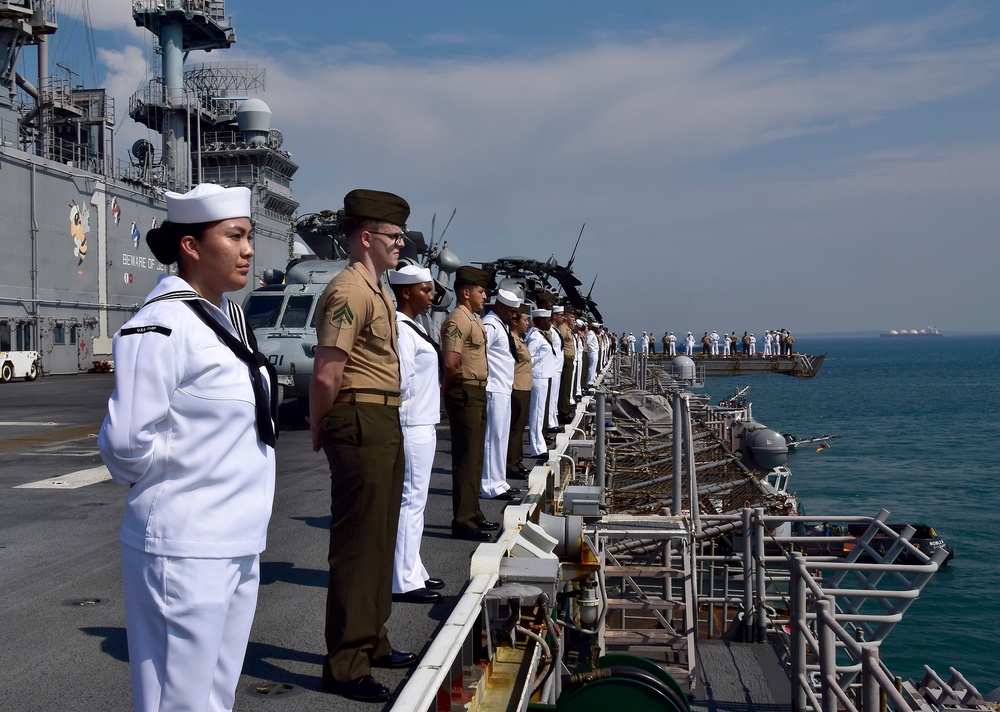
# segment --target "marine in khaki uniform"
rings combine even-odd
[[[327,649],[322,674],[324,688],[349,698],[366,701],[387,701],[391,690],[371,676],[372,667],[405,667],[416,662],[415,654],[392,649],[385,624],[391,614],[393,559],[403,482],[404,465],[400,419],[400,377],[395,312],[389,291],[379,283],[383,272],[396,266],[410,208],[401,197],[380,191],[354,190],[344,198],[344,227],[352,262],[328,284],[317,310],[317,347],[310,389],[310,426],[313,450],[324,450],[331,470],[331,512],[326,630]]]
[[[491,275],[488,271],[465,265],[456,271],[455,294],[458,305],[448,316],[442,326],[441,341],[444,364],[442,388],[445,405],[449,418],[452,438],[453,506],[452,535],[458,538],[485,541],[492,538],[491,530],[499,528],[499,523],[488,521],[478,505],[482,471],[486,425],[486,388],[488,373],[486,354],[486,333],[479,313],[483,308]]]
[[[511,332],[516,350],[516,359],[511,397],[511,426],[508,444],[507,461],[507,478],[527,479],[528,471],[523,462],[523,434],[528,421],[532,385],[531,356],[525,340],[525,334],[529,328],[530,308],[523,303],[518,309],[517,317],[512,321]]]
[[[571,390],[573,383],[575,359],[575,336],[569,323],[575,318],[567,306],[565,312],[561,315],[557,329],[562,338],[563,350],[563,362],[561,368],[562,372],[558,395],[558,420],[561,425],[569,423],[572,418]]]

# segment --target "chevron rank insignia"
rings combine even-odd
[[[462,340],[462,332],[460,328],[457,324],[454,324],[451,330],[448,332],[447,337],[454,340]]]
[[[332,312],[329,318],[331,324],[338,324],[344,327],[350,326],[353,322],[355,317],[348,303],[345,304]]]

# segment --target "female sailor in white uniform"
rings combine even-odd
[[[436,445],[436,426],[440,419],[439,357],[436,346],[415,318],[429,310],[435,296],[430,269],[408,264],[399,270],[389,270],[388,276],[397,304],[396,318],[398,329],[401,404],[399,413],[403,436],[404,460],[404,482],[395,549],[392,587],[393,601],[432,604],[442,598],[437,590],[445,585],[441,579],[430,578],[420,556],[420,547],[424,526],[424,513],[427,500]]]
[[[275,376],[259,353],[239,307],[223,295],[246,286],[253,253],[249,189],[201,185],[186,194],[166,193],[168,221],[146,235],[154,256],[164,264],[178,263],[178,275],[163,275],[139,311],[114,337],[116,384],[98,440],[101,455],[115,481],[129,486],[120,537],[124,601],[134,710],[232,710],[257,600],[260,552],[264,549],[274,490]]]

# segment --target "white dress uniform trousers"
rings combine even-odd
[[[430,479],[436,447],[436,425],[408,425],[402,428],[405,463],[404,468],[404,482],[395,549],[392,589],[393,593],[404,593],[425,587],[429,575],[421,560],[420,548],[424,527],[424,513],[429,490]]]
[[[259,578],[259,555],[223,559],[207,558],[167,557],[146,553],[123,544],[121,550],[124,602],[134,704],[136,710],[156,710],[160,712],[184,712],[195,709],[217,712],[232,710],[256,606]]]

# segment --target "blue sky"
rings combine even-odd
[[[356,186],[392,190],[412,203],[411,227],[429,232],[433,213],[440,227],[455,207],[458,212],[447,234],[452,248],[466,262],[515,255],[566,260],[582,223],[587,225],[574,268],[586,285],[599,274],[594,293],[612,329],[688,331],[787,328],[799,332],[938,327],[944,330],[1000,330],[995,284],[1000,255],[1000,5],[994,3],[862,2],[446,2],[284,3],[287,14],[260,0],[232,0],[226,5],[238,34],[234,48],[188,61],[249,60],[267,66],[267,101],[300,169],[293,186],[304,212],[340,207],[343,194]],[[90,0],[97,49],[95,75],[118,99],[121,148],[143,133],[125,117],[128,97],[148,74],[150,39],[134,27],[125,0]],[[60,1],[62,45],[68,57],[82,43],[81,0]]]

